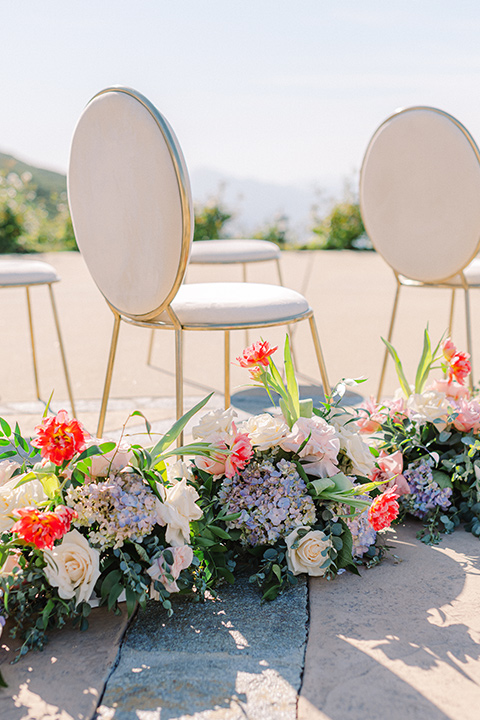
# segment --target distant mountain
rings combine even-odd
[[[14,172],[20,176],[26,172],[32,174],[32,182],[37,186],[37,195],[49,198],[52,193],[60,194],[66,191],[66,177],[64,174],[33,166],[10,155],[6,154],[0,152],[0,170],[10,172]]]

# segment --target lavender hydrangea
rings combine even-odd
[[[376,541],[376,533],[371,524],[368,517],[368,507],[363,512],[353,518],[347,518],[346,521],[348,527],[352,535],[353,546],[352,547],[352,553],[353,557],[361,558]]]
[[[402,496],[400,500],[403,505],[410,514],[422,519],[431,511],[439,507],[446,510],[451,504],[450,497],[452,494],[452,488],[441,488],[433,477],[431,466],[425,462],[411,464],[403,474],[408,483],[411,490],[411,494]]]
[[[306,485],[298,473],[295,463],[283,459],[276,463],[265,460],[261,462],[253,461],[241,472],[223,481],[219,494],[220,501],[227,506],[230,513],[241,513],[239,518],[228,523],[229,528],[237,528],[241,530],[241,542],[245,545],[255,546],[261,544],[270,544],[291,532],[295,527],[313,525],[316,519],[314,502],[307,491]]]
[[[78,526],[90,526],[94,523],[98,523],[98,529],[89,533],[89,542],[100,547],[121,547],[126,540],[139,542],[152,531],[157,521],[157,499],[139,476],[129,471],[113,475],[101,482],[92,481],[67,491],[67,504],[79,514],[74,524]]]

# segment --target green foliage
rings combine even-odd
[[[285,249],[294,245],[290,232],[288,217],[284,215],[282,215],[275,218],[272,222],[265,225],[264,227],[253,234],[253,238],[258,239],[265,240],[273,242],[282,249]]]
[[[228,221],[232,218],[232,213],[227,210],[219,199],[214,199],[203,206],[197,206],[195,209],[195,227],[193,240],[210,240],[223,238],[227,236],[223,230]]]
[[[347,249],[355,250],[366,249],[372,249],[370,243],[366,241],[365,234],[365,230],[358,203],[347,200],[335,204],[329,214],[323,219],[317,219],[316,223],[312,230],[318,237],[319,248],[328,250],[332,249],[336,250]]]

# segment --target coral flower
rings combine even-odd
[[[243,351],[242,355],[236,358],[242,368],[249,368],[260,364],[267,367],[269,363],[268,357],[274,353],[278,348],[279,346],[271,347],[268,341],[257,341]]]
[[[251,442],[248,435],[244,433],[237,433],[236,425],[232,422],[232,427],[235,434],[234,436],[233,443],[230,447],[231,453],[226,459],[225,464],[225,473],[226,477],[231,478],[235,475],[238,470],[243,470],[246,466],[253,454],[253,450]]]
[[[52,549],[54,541],[62,538],[70,529],[71,521],[78,515],[75,511],[64,506],[58,506],[54,512],[42,512],[34,508],[27,508],[19,509],[14,513],[21,518],[12,526],[11,531],[17,533],[25,542],[33,544],[39,549],[47,548]]]
[[[459,351],[449,337],[444,343],[442,347],[442,351],[445,359],[448,365],[447,369],[448,377],[448,382],[453,382],[455,379],[460,385],[464,384],[466,378],[471,371],[470,354]]]
[[[70,420],[66,411],[61,409],[55,418],[45,418],[41,424],[35,427],[37,434],[37,438],[32,440],[31,444],[36,447],[40,448],[42,457],[46,458],[56,465],[60,465],[64,462],[69,460],[78,452],[82,452],[86,447],[86,441],[90,436],[85,432],[81,424],[75,419]]]
[[[375,531],[381,530],[389,526],[398,515],[399,511],[399,505],[396,499],[398,495],[394,486],[380,495],[373,500],[368,512],[368,516],[370,523]]]

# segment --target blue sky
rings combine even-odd
[[[351,175],[359,166],[367,143],[376,126],[397,107],[418,104],[435,105],[457,116],[480,142],[480,5],[477,0],[273,0],[109,0],[26,0],[2,3],[0,56],[1,74],[0,149],[41,165],[66,170],[70,141],[77,118],[90,97],[105,86],[120,84],[134,87],[149,97],[168,118],[180,139],[190,170],[211,167],[229,176],[247,177],[278,184],[321,183]]]

